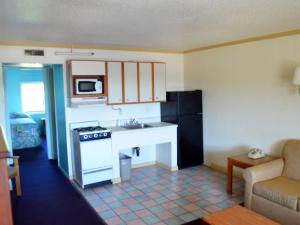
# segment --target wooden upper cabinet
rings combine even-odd
[[[103,61],[80,61],[72,60],[71,63],[71,71],[72,75],[88,75],[86,76],[93,75],[105,75],[105,62]]]
[[[166,64],[164,63],[153,63],[153,67],[154,87],[154,100],[155,102],[166,101]]]
[[[122,75],[122,62],[107,62],[107,75],[108,83],[108,104],[119,104],[123,103],[123,94]]]
[[[135,62],[124,62],[124,99],[125,103],[136,103],[139,101],[138,96],[138,76],[137,65],[139,65]]]
[[[153,92],[152,73],[152,63],[139,63],[139,86],[140,98],[140,102],[152,102],[153,100]]]
[[[142,103],[161,102],[166,101],[166,64],[158,62],[111,61],[101,61],[69,60],[68,65],[69,73],[71,77],[73,91],[72,92],[72,97],[96,97],[107,96],[107,105],[122,104]],[[79,95],[74,92],[75,88],[75,79],[82,79],[86,78],[89,79],[89,76],[95,79],[96,78],[104,83],[104,94],[91,94],[90,96],[81,94]]]

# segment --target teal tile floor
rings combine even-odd
[[[130,181],[119,183],[121,184],[108,184],[80,191],[84,197],[104,221],[109,225],[121,225],[125,224],[142,225],[173,225],[186,223],[207,215],[243,202],[244,184],[242,180],[234,178],[233,189],[235,194],[231,195],[226,193],[226,175],[215,171],[205,166],[199,166],[172,172],[157,166],[150,166],[132,170],[132,176]]]

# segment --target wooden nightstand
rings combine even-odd
[[[227,193],[232,194],[232,182],[233,170],[233,166],[235,166],[243,169],[254,166],[262,164],[273,160],[278,159],[278,157],[266,155],[265,157],[258,159],[251,159],[246,155],[248,154],[241,154],[243,155],[239,155],[228,157],[227,160]]]

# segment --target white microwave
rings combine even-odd
[[[103,86],[103,82],[96,79],[76,79],[76,94],[103,94],[104,89]]]

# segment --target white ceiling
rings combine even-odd
[[[98,45],[110,47],[155,49],[166,50],[177,50],[181,51],[234,40],[296,29],[300,29],[300,0],[0,0],[0,41],[37,42],[45,42],[69,44],[79,44]]]

